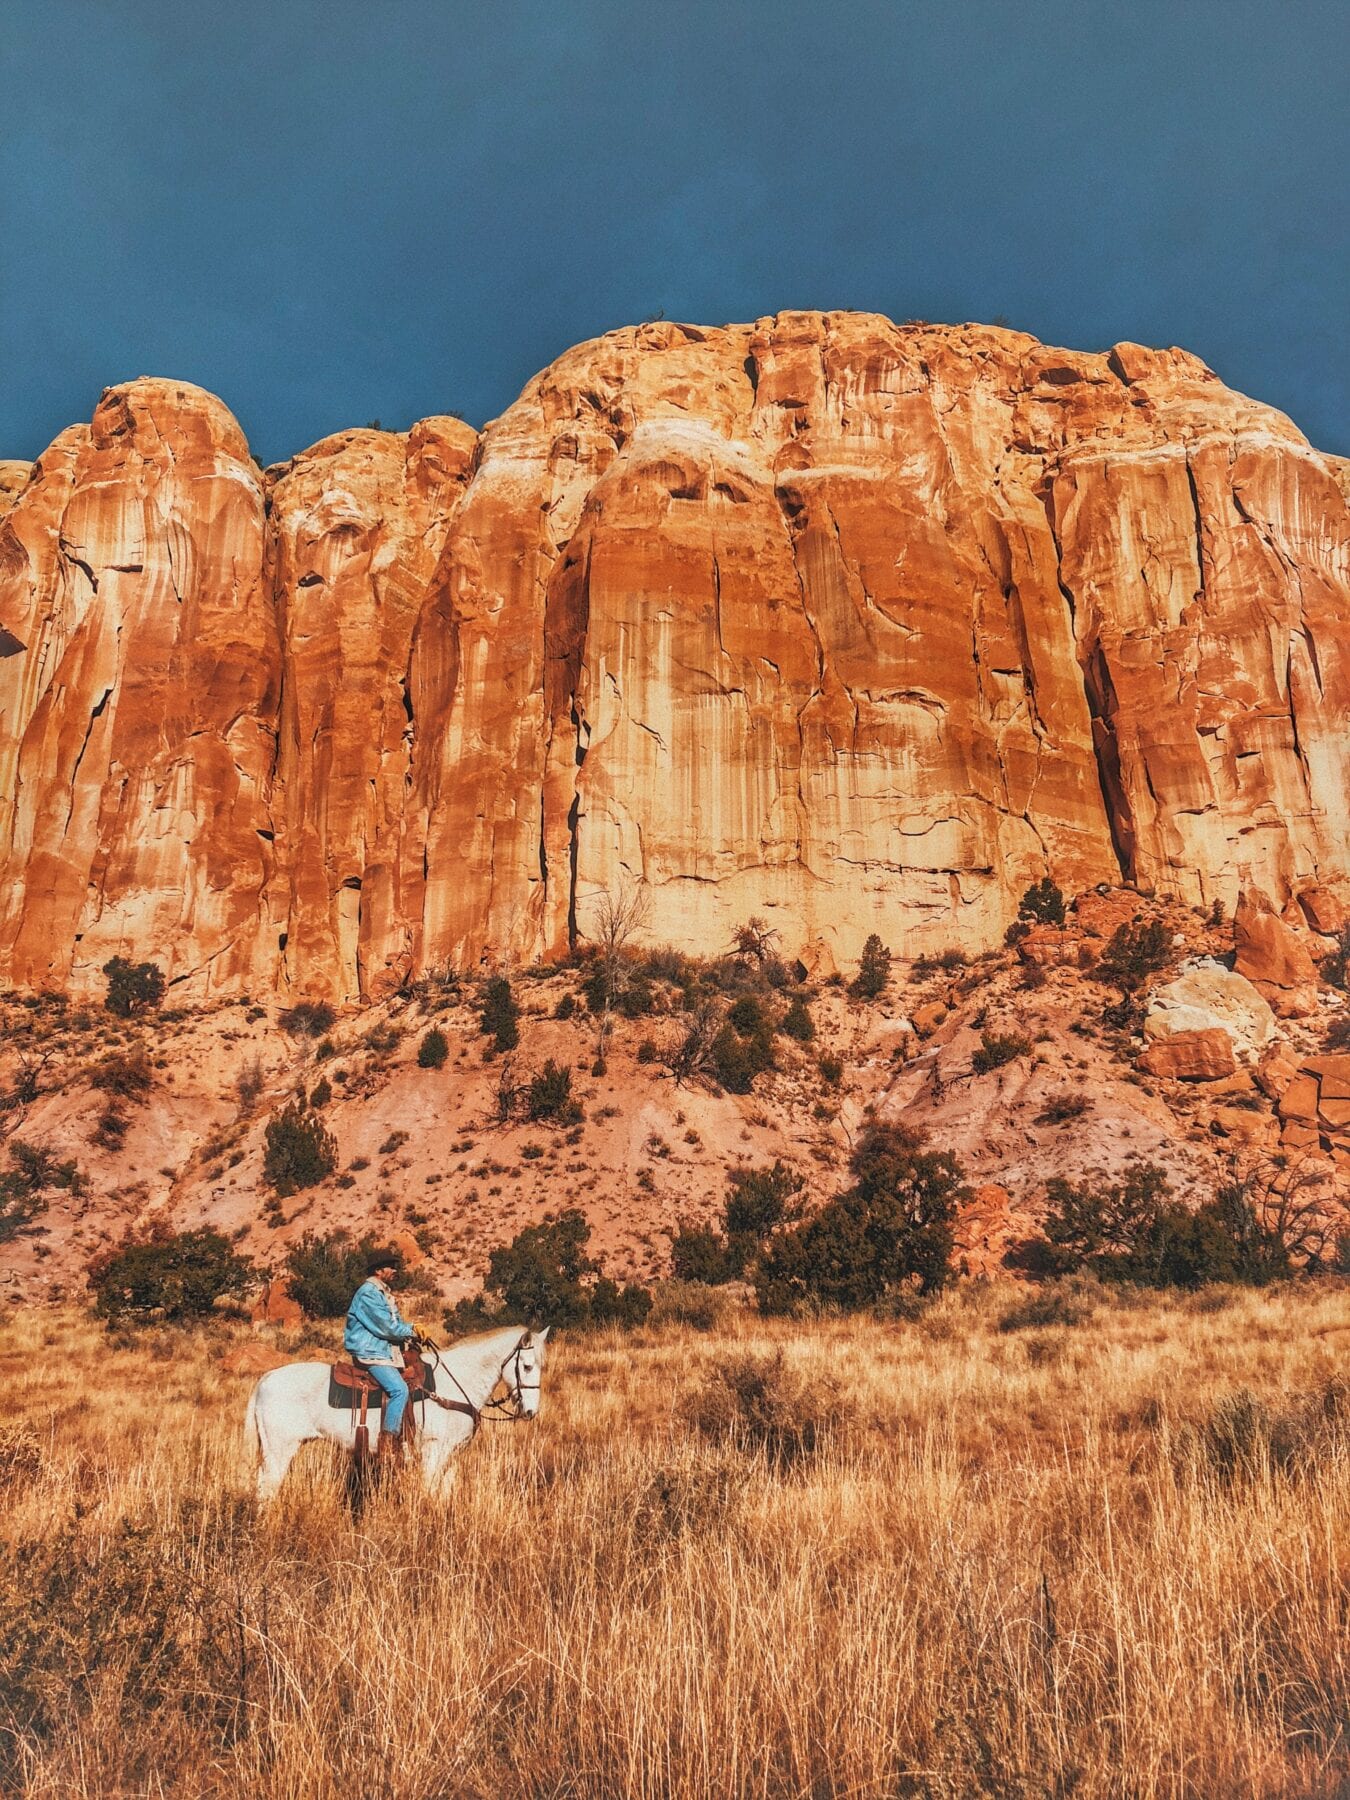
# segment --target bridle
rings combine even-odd
[[[524,1410],[523,1393],[541,1390],[541,1381],[527,1382],[522,1377],[520,1358],[531,1333],[523,1333],[514,1350],[502,1364],[498,1379],[507,1381],[508,1393],[490,1398],[481,1407],[474,1404],[452,1370],[441,1363],[439,1346],[425,1337],[421,1341],[423,1348],[429,1352],[432,1369],[445,1374],[459,1391],[460,1399],[445,1398],[431,1391],[422,1396],[445,1410],[463,1413],[471,1419],[471,1430],[475,1433],[481,1423],[514,1423],[534,1416]],[[507,1380],[506,1370],[514,1364],[514,1381]]]

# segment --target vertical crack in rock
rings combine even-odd
[[[1055,556],[1057,584],[1067,606],[1090,723],[1100,790],[1114,854],[1122,880],[1133,880],[1137,842],[1132,808],[1122,768],[1116,726],[1117,700],[1106,654],[1097,634],[1096,621],[1080,621],[1075,597],[1064,577],[1063,550],[1054,508],[1054,477],[1048,474],[1043,499]]]
[[[1196,478],[1191,459],[1188,454],[1184,460],[1192,508],[1198,588],[1194,596],[1196,600],[1202,599],[1205,591],[1205,555],[1202,511]]]
[[[62,536],[58,538],[58,551],[64,559],[82,572],[86,578],[94,595],[99,592],[99,580],[90,562],[78,554],[75,546]]]

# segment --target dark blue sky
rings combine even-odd
[[[476,424],[507,406],[531,374],[573,342],[653,313],[712,324],[794,307],[855,307],[940,320],[1001,317],[1054,343],[1097,349],[1123,337],[1193,348],[1231,384],[1285,409],[1322,448],[1350,453],[1347,68],[1350,8],[1341,0],[758,0],[234,0],[15,0],[0,22],[0,455],[33,456],[68,421],[87,418],[102,386],[143,372],[188,378],[224,396],[267,461],[343,426],[455,409]]]

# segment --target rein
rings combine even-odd
[[[522,1394],[526,1391],[538,1391],[540,1382],[526,1383],[522,1381],[519,1360],[528,1332],[521,1337],[514,1352],[502,1363],[499,1379],[504,1379],[508,1364],[515,1363],[515,1379],[507,1394],[486,1400],[481,1407],[475,1405],[452,1370],[441,1362],[440,1347],[429,1339],[421,1339],[422,1347],[430,1352],[432,1369],[445,1373],[459,1391],[460,1399],[445,1398],[433,1392],[424,1393],[420,1398],[430,1401],[444,1410],[463,1413],[471,1419],[471,1429],[474,1434],[481,1423],[515,1423],[530,1417],[523,1409]]]

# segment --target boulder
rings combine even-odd
[[[285,1280],[274,1279],[267,1282],[251,1310],[250,1317],[254,1324],[277,1324],[294,1325],[302,1323],[304,1318],[303,1310],[290,1293]]]
[[[1268,1114],[1234,1106],[1221,1105],[1213,1108],[1211,1115],[1211,1128],[1216,1134],[1248,1146],[1259,1145],[1272,1135],[1273,1122]]]
[[[799,953],[797,960],[801,968],[801,979],[815,983],[825,983],[838,973],[838,966],[832,949],[828,941],[822,936],[817,935],[809,939]]]
[[[1318,975],[1309,950],[1302,937],[1278,915],[1267,896],[1257,890],[1246,890],[1241,896],[1234,919],[1235,971],[1250,980],[1281,1017],[1303,1017],[1315,1011]]]
[[[1045,925],[1034,926],[1017,944],[1017,952],[1024,961],[1044,967],[1075,964],[1079,959],[1084,940],[1082,932]]]
[[[1012,1200],[1006,1189],[996,1183],[987,1183],[976,1188],[970,1199],[958,1209],[953,1238],[953,1262],[956,1269],[966,1277],[989,1278],[1003,1273],[1003,1259],[1013,1237]]]
[[[948,1008],[939,1002],[928,1002],[913,1008],[910,1014],[910,1022],[916,1035],[923,1040],[932,1036],[948,1016]]]
[[[1236,1069],[1233,1043],[1227,1031],[1220,1027],[1200,1030],[1179,1032],[1155,1039],[1138,1059],[1138,1067],[1149,1074],[1170,1079],[1202,1081],[1220,1080],[1233,1075]]]
[[[1174,978],[1151,992],[1144,1027],[1146,1037],[1158,1040],[1178,1033],[1221,1029],[1227,1033],[1239,1057],[1256,1058],[1277,1036],[1276,1020],[1271,1007],[1250,981],[1213,958],[1200,958],[1184,965]]]
[[[1347,923],[1346,910],[1339,898],[1329,889],[1323,886],[1316,886],[1298,892],[1297,902],[1304,919],[1311,930],[1323,936],[1335,937]]]
[[[1279,1040],[1269,1045],[1263,1053],[1255,1071],[1255,1079],[1262,1091],[1270,1098],[1279,1101],[1298,1072],[1298,1061],[1292,1050],[1286,1042]]]

